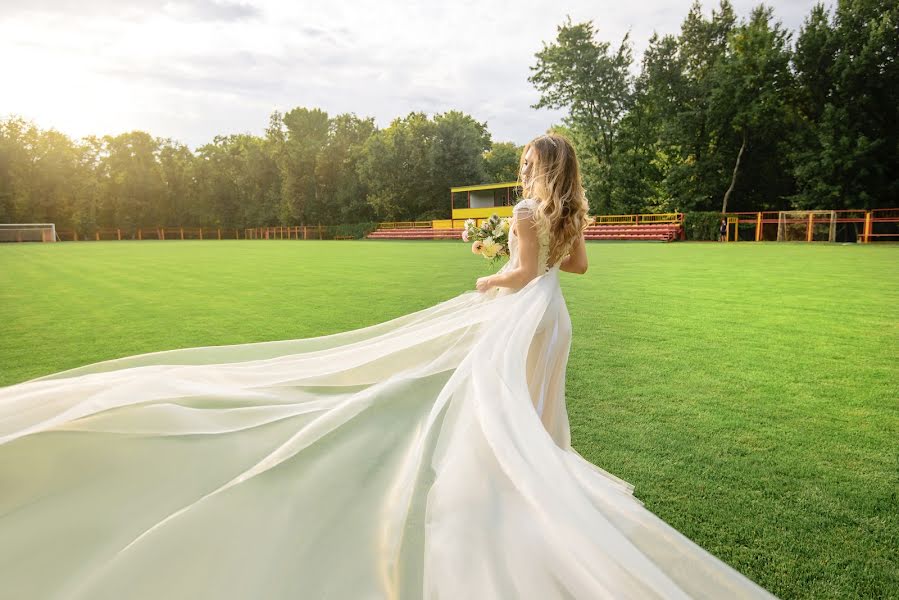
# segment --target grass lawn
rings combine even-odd
[[[590,461],[633,483],[645,506],[714,554],[782,598],[899,598],[899,245],[652,243],[589,243],[590,271],[583,277],[562,272],[562,285],[575,332],[568,372],[568,402],[574,446]],[[487,263],[454,241],[240,241],[110,242],[0,245],[0,386],[114,357],[174,348],[311,337],[366,326],[423,308],[474,287],[474,279],[491,271]]]

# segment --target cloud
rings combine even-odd
[[[40,127],[55,127],[73,135],[114,133],[136,128],[183,141],[194,147],[220,134],[249,131],[262,134],[270,113],[300,106],[320,108],[333,115],[345,112],[374,117],[379,127],[417,110],[431,114],[457,109],[488,125],[494,140],[523,143],[561,121],[564,111],[532,108],[540,96],[527,80],[543,42],[551,43],[568,14],[574,22],[593,20],[600,38],[616,46],[630,29],[636,71],[652,31],[677,34],[692,0],[651,0],[623,5],[616,0],[570,0],[562,5],[547,2],[510,5],[506,0],[466,0],[441,4],[418,0],[356,0],[352,3],[294,3],[278,0],[39,0],[0,0],[0,45],[8,80],[18,84],[0,89],[0,109],[33,118]],[[772,0],[775,16],[795,30],[817,0]],[[746,17],[757,0],[733,0],[738,17]],[[703,2],[704,13],[709,15],[718,0]]]
[[[262,12],[259,8],[246,3],[231,2],[211,0],[192,0],[165,3],[164,10],[169,14],[181,20],[230,22],[253,18],[261,16]]]
[[[236,21],[259,17],[263,12],[257,7],[246,2],[235,2],[228,0],[81,0],[74,2],[67,0],[30,0],[26,2],[0,2],[0,18],[39,13],[80,17],[117,17],[128,20],[140,19],[155,15],[168,15],[178,20],[193,21],[225,22]]]

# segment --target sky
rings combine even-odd
[[[177,0],[0,0],[0,54],[3,58],[3,79],[0,85],[0,117],[22,116],[43,129],[53,128],[72,136],[116,134],[137,129],[198,147],[219,135],[238,133],[262,134],[273,110],[285,112],[295,107],[320,108],[332,116],[345,112],[373,118],[379,128],[415,110],[431,115],[457,109],[486,124],[494,140],[522,144],[561,121],[563,111],[531,108],[540,96],[528,79],[540,48],[556,39],[557,28],[570,16],[573,22],[592,21],[600,38],[616,47],[629,30],[637,64],[653,32],[677,34],[692,0],[604,0],[534,1],[466,0],[418,2],[392,0],[372,1]],[[769,0],[776,17],[789,29],[797,31],[816,0]],[[756,0],[731,0],[739,18],[747,17]],[[702,3],[707,16],[716,3]]]

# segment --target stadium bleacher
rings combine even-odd
[[[665,223],[663,224],[632,224],[610,225],[592,225],[585,230],[585,240],[629,240],[672,241],[676,239],[683,239],[683,229],[680,223]],[[418,228],[380,228],[366,236],[370,239],[460,239],[463,229],[429,228],[416,227]]]

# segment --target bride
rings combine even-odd
[[[367,327],[323,337],[157,352],[91,364],[0,389],[0,595],[4,598],[478,599],[773,598],[768,592],[669,526],[633,496],[633,486],[585,460],[571,445],[564,390],[572,327],[559,283],[559,271],[586,272],[583,230],[587,209],[574,150],[564,137],[545,134],[526,144],[520,166],[525,199],[514,206],[509,260],[499,273],[478,280],[475,289],[425,309]]]

